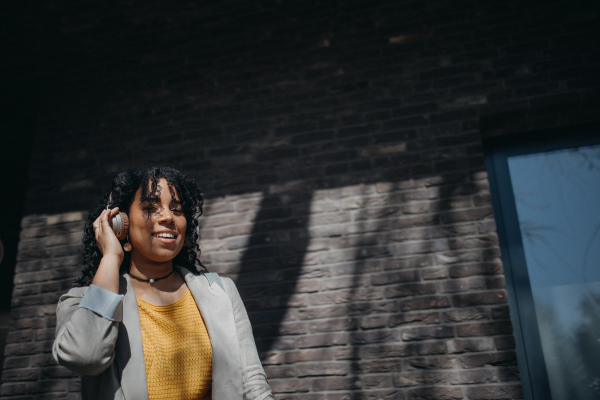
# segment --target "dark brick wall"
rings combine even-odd
[[[190,173],[203,187],[207,197],[206,215],[202,220],[202,258],[211,270],[235,278],[249,311],[267,374],[278,399],[522,399],[481,137],[594,119],[600,86],[598,5],[566,2],[420,1],[272,2],[222,2],[208,6],[195,2],[172,2],[78,5],[50,1],[36,10],[14,10],[11,29],[23,34],[6,41],[17,55],[3,66],[39,81],[40,103],[13,300],[14,330],[9,334],[0,398],[77,398],[78,380],[51,360],[55,302],[76,277],[82,213],[99,197],[117,171],[148,162],[169,162]]]

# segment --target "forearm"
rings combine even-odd
[[[100,264],[95,274],[92,284],[96,285],[115,293],[119,293],[119,280],[120,276],[119,271],[122,258],[116,255],[106,255],[101,259]]]

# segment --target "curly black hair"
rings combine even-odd
[[[164,166],[148,166],[120,173],[113,179],[111,191],[106,193],[89,214],[84,230],[83,245],[83,257],[82,276],[75,281],[73,287],[81,287],[90,285],[98,268],[102,255],[97,245],[93,228],[93,223],[107,206],[110,197],[110,208],[119,206],[119,210],[127,213],[135,197],[137,190],[141,188],[141,200],[158,201],[157,187],[158,181],[162,178],[166,179],[169,185],[169,190],[173,194],[173,187],[178,192],[187,224],[185,235],[186,239],[184,246],[173,260],[174,264],[184,267],[196,274],[207,272],[206,268],[197,257],[200,255],[198,227],[198,219],[202,214],[202,209],[204,202],[203,195],[194,181],[172,167]],[[123,261],[120,268],[122,272],[126,271],[130,264],[130,253],[125,252]]]

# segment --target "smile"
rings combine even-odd
[[[152,235],[155,237],[164,238],[173,239],[177,236],[171,233],[156,233]]]

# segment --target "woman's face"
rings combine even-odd
[[[181,204],[179,195],[173,186],[173,197],[166,179],[161,178],[157,185],[158,200],[154,203],[147,201],[141,201],[141,188],[137,190],[135,197],[129,211],[129,241],[132,245],[132,257],[155,263],[170,261],[177,255],[184,245],[187,222]]]

